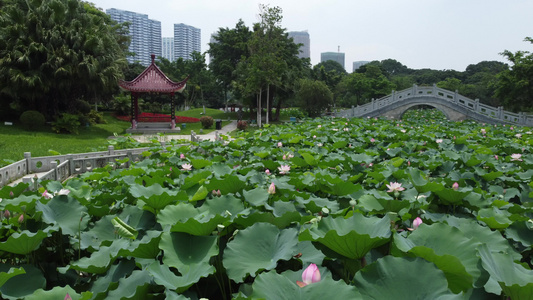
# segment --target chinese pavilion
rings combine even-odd
[[[139,119],[138,98],[141,93],[159,93],[170,94],[171,106],[170,129],[175,130],[175,118],[174,95],[177,92],[181,93],[185,89],[188,76],[185,80],[178,82],[174,82],[167,77],[155,64],[155,55],[151,54],[151,64],[139,75],[131,81],[119,80],[119,86],[124,89],[131,92],[131,122],[132,124],[131,131],[136,131]]]

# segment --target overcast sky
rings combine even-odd
[[[281,26],[289,31],[308,30],[311,42],[311,61],[313,65],[320,63],[320,52],[336,52],[340,45],[340,52],[345,52],[345,69],[352,73],[352,62],[382,60],[392,58],[413,69],[429,68],[438,70],[451,69],[463,72],[468,65],[487,60],[507,61],[500,54],[503,50],[518,51],[533,51],[533,45],[523,41],[525,37],[533,37],[533,0],[308,0],[304,1],[286,0],[281,1],[269,0],[260,1],[248,0],[91,0],[94,4],[104,10],[114,8],[147,14],[150,19],[161,21],[163,37],[173,37],[173,23],[182,23],[202,29],[202,52],[208,51],[209,37],[221,27],[233,29],[240,18],[249,27],[258,20],[259,4],[266,4],[280,7],[283,11],[283,20]]]

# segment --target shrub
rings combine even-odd
[[[237,128],[242,131],[246,130],[246,129],[248,125],[247,121],[241,120],[237,122]]]
[[[77,115],[70,114],[66,113],[63,113],[56,121],[52,123],[52,127],[53,129],[56,133],[60,133],[64,132],[78,134],[79,132],[79,128],[81,124]]]
[[[37,111],[31,110],[22,113],[20,117],[20,121],[25,128],[28,129],[33,130],[41,127],[44,126],[45,122],[45,118],[43,114]]]
[[[91,110],[88,115],[89,120],[91,124],[104,124],[108,123],[104,120],[103,113],[100,113],[94,110]]]
[[[79,99],[74,101],[74,105],[75,111],[81,114],[88,114],[91,110],[90,104],[88,102]]]
[[[126,95],[118,95],[120,96],[115,96],[112,102],[112,107],[116,114],[122,116],[129,116],[131,112],[131,99]]]
[[[200,119],[201,124],[202,122],[202,127],[206,129],[210,129],[214,122],[214,121],[212,117],[210,116],[202,116]]]

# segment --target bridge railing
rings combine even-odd
[[[376,111],[398,102],[417,97],[424,97],[431,96],[451,103],[492,119],[507,123],[528,126],[533,126],[533,115],[527,115],[524,113],[514,113],[503,110],[503,107],[494,107],[480,103],[478,99],[473,100],[467,97],[460,95],[457,91],[453,92],[445,89],[439,88],[436,85],[420,87],[414,84],[413,87],[400,91],[394,91],[389,95],[383,97],[376,100],[372,98],[371,102],[340,112],[338,115],[345,117],[360,117],[369,116]]]

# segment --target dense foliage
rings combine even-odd
[[[464,299],[531,299],[533,288],[531,221],[533,197],[533,142],[531,129],[462,122],[453,124],[430,110],[408,114],[403,122],[374,119],[319,119],[244,133],[232,141],[195,143],[189,145],[169,144],[163,149],[156,144],[144,154],[145,159],[127,169],[101,168],[61,183],[46,181],[38,192],[28,192],[24,184],[0,189],[2,215],[0,281],[2,298],[63,299],[67,293],[74,299],[134,298],[199,299],[259,298],[274,299]]]
[[[34,0],[28,1],[19,0],[7,2],[0,13],[0,92],[3,106],[12,105],[21,111],[30,109],[42,111],[48,119],[63,111],[73,112],[71,105],[75,99],[95,100],[110,95],[117,90],[117,83],[121,74],[121,69],[125,64],[124,43],[128,42],[120,37],[121,27],[114,27],[109,17],[88,4],[77,0]]]

